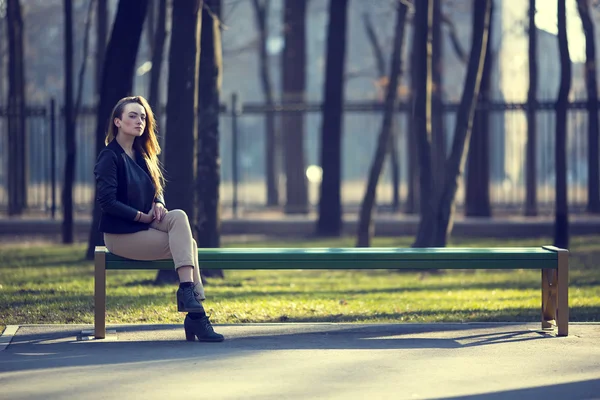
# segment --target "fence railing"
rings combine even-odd
[[[272,107],[259,103],[236,104],[232,102],[221,107],[220,124],[221,179],[220,197],[223,207],[238,210],[262,209],[266,204],[265,143],[265,114],[275,114],[277,130],[284,135],[279,118],[283,113],[301,113],[304,117],[304,143],[307,167],[319,165],[322,108],[320,103],[276,105]],[[525,151],[527,132],[525,103],[490,103],[477,106],[489,109],[490,173],[490,199],[494,212],[506,210],[521,212],[525,201]],[[26,114],[28,182],[27,209],[54,217],[61,207],[60,195],[63,183],[65,154],[64,117],[58,106],[44,106],[28,107]],[[353,102],[345,104],[343,118],[342,183],[342,198],[344,209],[349,210],[360,205],[382,118],[383,104],[378,102]],[[573,211],[584,208],[587,197],[587,113],[584,102],[574,102],[569,105],[567,154],[568,162],[569,205]],[[83,107],[77,119],[76,132],[77,153],[74,192],[75,212],[88,213],[93,206],[96,116],[94,107]],[[554,202],[554,102],[540,102],[537,108],[537,163],[536,167],[538,206],[540,210],[552,210]],[[399,104],[396,116],[397,151],[399,162],[401,202],[405,202],[408,192],[408,132],[410,112],[407,104]],[[7,163],[7,112],[0,107],[0,210],[6,210],[8,200],[6,177],[10,173]],[[393,188],[389,164],[387,162],[377,189],[377,200],[380,208],[392,203]],[[451,144],[457,104],[447,104],[444,108],[444,120],[447,143]],[[314,207],[318,200],[318,182],[309,182],[309,204]],[[165,112],[159,115],[159,134],[164,141],[166,122]],[[281,203],[285,203],[284,176],[279,171]],[[457,207],[464,207],[464,183],[457,196]]]

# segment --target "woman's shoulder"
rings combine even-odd
[[[120,146],[115,146],[115,141],[113,140],[108,144],[100,151],[98,155],[98,159],[102,158],[111,157],[118,158]]]
[[[115,168],[119,168],[120,160],[119,153],[117,149],[115,149],[111,142],[100,151],[97,157],[95,169],[98,170],[102,170]]]

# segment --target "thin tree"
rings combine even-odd
[[[582,22],[586,45],[585,77],[587,96],[588,130],[588,194],[587,211],[591,213],[600,213],[600,198],[599,129],[598,106],[598,97],[595,42],[595,32],[594,21],[590,14],[590,4],[589,0],[577,0],[577,5]]]
[[[269,58],[267,50],[267,44],[269,33],[268,24],[269,16],[270,0],[252,0],[255,18],[255,22],[259,33],[258,49],[259,67],[259,77],[263,93],[265,104],[268,109],[272,110],[274,103],[274,96],[269,63]],[[268,110],[265,114],[265,152],[266,168],[265,168],[267,192],[267,206],[277,206],[279,203],[278,176],[277,156],[279,152],[277,133],[275,127],[275,113]],[[301,1],[296,3],[304,3]]]
[[[443,48],[442,25],[442,0],[433,0],[432,7],[431,40],[431,62],[432,66],[431,77],[431,113],[432,155],[432,162],[434,187],[440,187],[444,182],[446,151],[444,117],[443,90]]]
[[[340,236],[342,229],[341,180],[342,161],[341,156],[343,105],[344,93],[344,83],[346,51],[348,0],[330,0],[329,7],[329,20],[327,32],[326,67],[324,90],[323,117],[321,136],[321,151],[322,181],[320,186],[319,215],[317,225],[317,234],[323,236]]]
[[[397,147],[397,125],[394,118],[392,122],[389,147],[390,157],[390,167],[392,175],[393,192],[392,209],[395,211],[399,211],[400,203],[400,196],[399,192],[400,180],[400,170]],[[383,79],[387,76],[384,57],[384,53],[379,40],[375,29],[368,13],[363,13],[363,20],[367,36],[372,47],[377,67],[377,71],[379,79]]]
[[[65,28],[65,106],[65,148],[66,152],[62,197],[63,214],[62,233],[62,243],[74,243],[73,196],[76,162],[76,124],[82,101],[84,81],[87,61],[89,42],[89,34],[94,3],[94,0],[89,0],[87,14],[84,27],[84,34],[82,60],[78,76],[78,84],[76,97],[74,102],[73,94],[73,12],[71,0],[64,0]]]
[[[157,4],[157,0],[147,0],[149,1],[145,23],[145,27],[146,39],[149,52],[153,54],[154,47],[153,46],[154,44],[155,26],[157,18],[156,12]]]
[[[167,11],[167,0],[158,0],[158,8],[157,23],[153,38],[152,53],[152,67],[150,72],[149,95],[149,102],[152,108],[158,111],[160,108],[160,80],[162,67],[162,63],[165,44],[168,34],[166,27]]]
[[[422,52],[427,40],[427,8],[427,1],[414,2],[414,9],[411,50],[409,59],[410,87],[408,102],[410,109],[410,114],[408,120],[407,145],[407,159],[408,163],[407,192],[405,212],[409,214],[419,213],[420,209],[419,187],[420,181],[417,137],[422,134],[428,135],[425,131],[419,132],[428,125],[419,123],[420,118],[426,118],[426,96],[427,77],[426,58]],[[417,21],[422,22],[421,26]]]
[[[282,57],[282,103],[304,103],[306,95],[306,14],[307,0],[286,0],[284,4],[284,47]],[[286,178],[286,195],[285,212],[291,214],[306,214],[308,210],[308,185],[305,170],[304,130],[304,113],[286,112],[281,116],[280,120],[284,153],[284,166]],[[343,3],[347,0],[343,0],[336,3]]]
[[[489,122],[491,94],[491,75],[494,58],[492,46],[492,30],[494,6],[492,1],[492,15],[488,32],[487,48],[485,58],[478,99],[479,108],[475,111],[467,161],[465,201],[465,215],[477,217],[490,217],[492,214],[490,196],[490,153],[489,144],[490,126]]]
[[[20,0],[7,0],[6,19],[8,34],[9,61],[8,66],[8,107],[9,111],[8,128],[8,215],[21,215],[27,205],[27,190],[28,172],[25,106],[25,75],[23,42],[24,38],[24,30]]]
[[[445,164],[446,175],[444,185],[439,192],[439,197],[432,188],[431,164],[424,164],[429,157],[421,157],[421,192],[422,200],[421,219],[416,240],[412,246],[419,247],[442,247],[446,245],[447,235],[451,231],[453,218],[456,194],[463,170],[468,150],[474,113],[480,86],[486,52],[491,14],[492,0],[473,0],[472,41],[465,83],[458,110],[454,132],[451,153]],[[420,154],[430,155],[428,139],[420,137],[419,142]],[[428,71],[430,65],[428,61]]]
[[[194,151],[198,136],[198,70],[200,55],[201,10],[203,6],[203,0],[174,0],[172,8],[171,35],[169,58],[167,113],[167,130],[164,159],[167,183],[165,191],[165,201],[169,209],[181,209],[187,214],[190,221],[196,221],[195,212],[195,190],[196,160]],[[155,284],[173,283],[178,280],[175,270],[160,270],[155,280]]]
[[[451,151],[445,167],[446,174],[445,183],[438,203],[436,232],[434,246],[446,246],[447,237],[452,228],[456,194],[464,168],[466,158],[468,154],[470,137],[472,130],[472,125],[484,67],[488,46],[493,0],[473,0],[473,18],[472,41],[464,88],[458,110]]]
[[[372,213],[375,204],[377,183],[379,179],[390,143],[390,139],[392,135],[392,129],[397,101],[397,90],[400,77],[402,61],[402,55],[405,27],[406,16],[408,8],[405,2],[396,2],[396,18],[392,57],[390,63],[390,78],[386,90],[383,119],[377,147],[371,167],[366,190],[361,205],[357,235],[357,247],[368,247],[373,234]]]
[[[106,49],[102,73],[102,82],[100,86],[100,95],[97,111],[95,135],[96,141],[96,155],[105,147],[104,142],[111,112],[118,100],[132,93],[135,68],[135,62],[140,41],[148,4],[148,0],[141,0],[134,2],[127,0],[120,0],[118,6],[109,43]],[[99,204],[95,202],[86,258],[93,259],[95,245],[102,245],[103,241],[101,233],[97,229],[100,216]]]
[[[65,63],[64,93],[65,141],[66,155],[64,173],[64,178],[62,192],[63,219],[62,228],[62,239],[63,243],[73,243],[73,187],[75,170],[76,154],[75,121],[73,111],[74,111],[73,96],[73,31],[72,0],[64,0],[64,21],[65,43],[64,61]]]
[[[2,99],[2,103],[6,99],[5,95],[6,83],[6,65],[5,61],[9,58],[7,49],[6,36],[6,0],[0,0],[0,32],[2,33],[2,37],[0,37],[0,99]]]
[[[567,189],[567,157],[566,152],[568,96],[571,88],[571,62],[569,53],[568,42],[566,27],[566,11],[565,0],[558,0],[557,10],[558,32],[558,41],[560,61],[560,83],[558,96],[555,103],[556,123],[555,150],[555,213],[554,242],[555,246],[566,249],[569,245],[569,230]]]
[[[419,166],[419,175],[418,179],[419,189],[419,201],[421,221],[417,235],[415,246],[427,246],[434,234],[434,228],[433,223],[425,224],[426,220],[431,218],[435,211],[436,205],[434,195],[434,187],[433,176],[431,172],[431,111],[429,105],[431,101],[431,94],[430,83],[432,70],[431,57],[428,53],[429,43],[429,31],[432,21],[432,0],[415,1],[415,11],[413,19],[413,41],[411,73],[412,85],[411,91],[413,108],[411,126],[412,134],[415,140]]]
[[[221,0],[206,0],[202,12],[201,53],[199,67],[199,78],[198,83],[199,101],[198,138],[196,150],[197,154],[196,190],[197,206],[196,239],[199,248],[216,248],[220,247],[221,210],[219,192],[220,182],[219,114],[221,85],[222,81],[222,53],[220,29]],[[206,277],[224,277],[223,270],[202,270],[202,275]]]
[[[537,158],[536,151],[537,143],[537,123],[536,119],[537,111],[537,98],[538,76],[537,53],[537,28],[535,24],[536,0],[529,0],[528,21],[528,62],[529,84],[527,99],[527,134],[526,157],[526,189],[525,216],[537,216],[537,176],[536,172]]]
[[[82,54],[82,59],[78,74],[78,80],[73,115],[76,122],[82,106],[83,98],[83,92],[85,76],[87,67],[87,62],[89,50],[89,43],[91,26],[93,15],[95,0],[89,0],[87,14],[84,26],[84,34]]]
[[[102,77],[104,62],[104,57],[107,45],[108,29],[108,0],[96,0],[96,45],[95,52],[96,50],[95,65],[95,103],[98,104],[102,88]],[[96,149],[103,147],[103,138],[96,137]]]

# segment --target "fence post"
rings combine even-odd
[[[238,214],[238,166],[238,139],[237,118],[239,111],[238,98],[237,93],[232,93],[231,102],[231,119],[232,127],[231,125],[232,133],[232,175],[233,191],[232,206],[233,216],[237,218]]]
[[[55,220],[56,206],[56,140],[56,103],[54,98],[52,98],[50,108],[50,124],[51,146],[51,152],[50,150],[51,158],[51,218]]]

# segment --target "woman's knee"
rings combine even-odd
[[[173,210],[169,210],[167,214],[168,215],[172,218],[177,219],[188,220],[188,217],[185,211],[180,209],[175,209]]]

